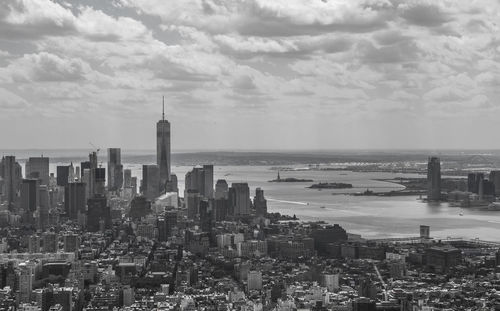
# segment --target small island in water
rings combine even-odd
[[[307,188],[316,189],[346,189],[351,188],[354,186],[352,184],[344,183],[330,183],[324,182],[326,183],[320,183],[314,184]]]
[[[278,170],[278,174],[276,179],[268,181],[269,182],[286,182],[284,183],[291,182],[313,182],[313,180],[311,179],[302,179],[290,177],[288,178],[282,178],[280,177],[280,173]]]

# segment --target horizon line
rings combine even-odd
[[[458,151],[500,151],[500,148],[432,148],[427,148],[341,148],[335,149],[327,148],[329,149],[311,148],[299,149],[283,148],[279,149],[263,148],[259,149],[251,148],[231,149],[227,148],[199,149],[181,149],[173,150],[172,153],[194,153],[217,152],[230,152],[234,153],[243,152],[249,153],[253,152],[268,153],[279,153],[302,152],[342,152],[351,151],[384,152],[407,151],[430,151],[435,152]],[[74,148],[0,148],[0,152],[13,151],[88,151],[90,152],[95,150],[86,147],[78,147]],[[124,148],[115,146],[110,148],[118,148],[127,151],[146,151],[155,153],[157,149],[151,148]],[[107,152],[108,147],[100,149],[101,152]]]

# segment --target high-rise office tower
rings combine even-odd
[[[52,304],[53,292],[53,290],[48,288],[38,288],[33,290],[32,295],[32,302],[36,302],[36,304],[40,311],[51,311],[50,308]]]
[[[267,213],[267,201],[264,196],[264,191],[260,188],[256,188],[255,196],[253,201],[255,210],[256,211],[256,215],[261,216],[265,216]]]
[[[87,223],[87,230],[93,232],[111,228],[111,213],[110,208],[107,204],[107,199],[103,196],[97,196],[88,200]]]
[[[163,104],[162,119],[157,122],[157,165],[159,167],[161,188],[161,192],[163,192],[166,184],[166,182],[170,180],[171,168],[171,142],[170,123],[165,119],[164,102],[164,97],[163,99]]]
[[[41,245],[40,236],[36,235],[30,235],[28,238],[28,252],[31,253],[40,253],[41,247],[40,247]]]
[[[80,172],[81,176],[79,177],[83,178],[85,174],[85,169],[89,169],[91,168],[91,164],[90,161],[84,161],[86,162],[81,162],[80,165]]]
[[[84,214],[85,212],[86,201],[85,196],[85,183],[81,182],[77,182],[73,183],[69,183],[65,188],[64,196],[65,196],[64,202],[65,206],[65,211],[69,219],[76,220],[78,219],[78,214]]]
[[[228,197],[228,185],[226,181],[227,180],[222,179],[218,179],[215,186],[215,199],[227,199]]]
[[[131,181],[132,194],[135,195],[137,194],[137,187],[138,183],[137,181],[137,177],[133,177],[132,176]]]
[[[77,251],[80,245],[80,240],[78,235],[73,233],[67,233],[63,235],[64,252],[73,252]]]
[[[14,208],[14,204],[16,200],[18,191],[21,183],[22,177],[22,169],[20,165],[16,161],[15,156],[6,156],[2,158],[0,167],[1,169],[0,174],[3,180],[3,185],[2,194],[5,200],[8,204],[9,209],[11,210]]]
[[[82,181],[85,185],[85,202],[90,198],[92,198],[90,184],[90,169],[86,169],[82,171]]]
[[[40,180],[40,185],[49,185],[49,157],[30,157],[26,163],[26,178],[35,178]]]
[[[467,183],[467,187],[468,191],[477,194],[479,194],[484,180],[484,173],[480,173],[476,172],[477,173],[469,173],[468,176]]]
[[[75,169],[72,162],[71,162],[68,168],[68,182],[74,182],[76,177],[75,173]]]
[[[232,206],[232,215],[237,216],[246,216],[250,215],[250,205],[251,205],[249,188],[247,183],[232,183],[231,188],[229,188],[229,201],[230,209]]]
[[[21,184],[20,199],[21,202],[20,207],[24,209],[26,212],[30,212],[34,213],[39,205],[39,179],[23,179]]]
[[[116,191],[122,188],[123,184],[123,166],[121,163],[121,148],[108,148],[108,191]]]
[[[494,184],[495,190],[495,194],[500,194],[500,171],[496,170],[498,171],[491,171],[489,176],[489,180]]]
[[[59,237],[55,232],[44,232],[42,236],[43,250],[46,253],[55,253],[58,251],[58,247]]]
[[[133,304],[135,300],[134,295],[134,288],[133,288],[129,285],[125,285],[122,290],[123,294],[122,295],[123,299],[122,303],[124,307],[128,307],[132,305]]]
[[[73,292],[72,288],[66,287],[54,287],[53,289],[52,298],[52,303],[55,305],[59,305],[61,308],[57,311],[73,311]]]
[[[130,208],[129,213],[128,213],[131,219],[135,220],[139,220],[144,217],[152,213],[151,206],[151,201],[149,201],[146,197],[142,196],[137,196],[132,199],[130,203]]]
[[[178,192],[178,180],[176,174],[171,174],[170,176],[170,180],[167,182],[166,187],[166,192]]]
[[[428,163],[427,176],[427,184],[428,190],[427,199],[431,201],[439,201],[441,197],[441,178],[440,159],[437,157],[429,157]]]
[[[132,187],[132,179],[133,181],[131,169],[126,169],[122,172],[124,172],[123,183],[123,191],[122,195],[127,198],[129,199],[133,198],[136,194],[136,187]],[[136,181],[136,177],[134,177],[135,179],[135,183]]]
[[[259,271],[249,271],[247,277],[247,283],[248,291],[257,290],[261,290],[262,288],[262,273]]]
[[[201,230],[204,232],[211,232],[212,230],[212,223],[213,215],[211,207],[209,201],[206,199],[200,201],[199,206],[199,217]]]
[[[30,224],[35,225],[35,213],[39,205],[39,179],[23,179],[21,184],[20,191],[20,206],[25,212],[25,221]]]
[[[160,171],[158,165],[143,165],[143,169],[142,171],[143,175],[142,182],[142,192],[145,197],[150,200],[157,198],[160,194]]]
[[[193,220],[198,218],[199,212],[199,208],[200,202],[202,198],[198,191],[196,190],[187,190],[185,194],[185,199],[188,217],[188,219],[192,219]]]
[[[81,179],[81,168],[78,166],[76,166],[75,169],[75,173],[74,175],[75,181],[80,181]]]
[[[204,165],[203,167],[197,166],[187,173],[185,177],[185,190],[195,190],[199,192],[201,196],[208,199],[212,199],[214,197],[213,172],[213,165]]]
[[[124,181],[123,186],[126,187],[131,187],[131,182],[132,184],[131,178],[132,180],[132,174],[131,169],[126,169],[122,172],[124,172]]]
[[[68,184],[70,172],[70,166],[63,165],[65,166],[57,166],[56,170],[57,176],[56,175],[57,181],[57,185],[63,187],[64,187]]]
[[[100,167],[94,169],[94,179],[95,177],[94,184],[94,196],[103,195],[105,194],[105,189],[106,173],[105,168]]]
[[[40,186],[39,187],[39,196],[38,217],[37,228],[43,230],[45,230],[49,225],[49,211],[50,207],[49,194],[49,187],[46,185],[42,185]]]
[[[193,185],[193,172],[194,168],[192,171],[188,171],[185,176],[185,186],[184,188],[185,194],[187,190],[196,190]]]
[[[222,221],[227,220],[229,214],[229,203],[227,198],[218,198],[213,201],[213,216],[215,221]]]
[[[96,177],[95,175],[98,163],[97,160],[97,152],[93,152],[89,154],[89,159],[90,167],[89,174],[88,179],[89,177],[89,183],[87,186],[89,190],[89,197],[92,198],[95,196],[95,183]]]
[[[20,263],[18,266],[19,272],[18,276],[19,284],[19,302],[26,303],[31,302],[31,297],[33,286],[35,279],[35,267],[30,263]]]
[[[204,196],[208,199],[213,199],[214,197],[214,169],[213,165],[203,165],[204,177],[204,193],[203,191]]]

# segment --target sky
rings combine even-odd
[[[94,0],[68,1],[31,0],[1,0],[0,5],[0,149],[63,148],[86,148],[91,143],[102,148],[155,149],[155,122],[161,118],[162,99],[165,95],[166,117],[172,124],[172,150],[239,150],[378,149],[495,149],[500,148],[496,135],[500,132],[500,0],[466,1],[423,0]]]

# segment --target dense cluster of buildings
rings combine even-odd
[[[487,206],[492,209],[500,209],[500,205],[491,204],[496,201],[496,196],[500,194],[500,171],[492,171],[487,174],[483,172],[469,172],[464,183],[453,181],[451,187],[448,192],[444,192],[442,188],[441,167],[441,163],[439,157],[429,157],[427,168],[427,201],[448,201],[452,204],[462,207],[468,207]]]
[[[14,156],[4,156],[0,164],[0,310],[52,311],[149,310],[416,310],[486,310],[498,305],[500,253],[497,246],[463,241],[435,241],[430,236],[430,228],[422,225],[419,237],[410,241],[366,240],[357,235],[347,233],[341,226],[317,222],[301,222],[294,218],[268,212],[264,189],[251,189],[247,183],[229,183],[222,179],[215,181],[213,164],[196,166],[186,174],[183,197],[179,196],[177,177],[171,172],[170,125],[163,115],[157,126],[157,163],[143,166],[140,182],[122,165],[120,148],[108,148],[107,170],[99,165],[97,151],[90,153],[88,161],[56,167],[56,172],[49,172],[49,157],[28,158],[24,172]],[[429,161],[429,200],[441,200],[440,160],[432,157]],[[488,193],[490,187],[479,174],[469,180],[479,193]],[[493,184],[499,175],[490,174]]]

